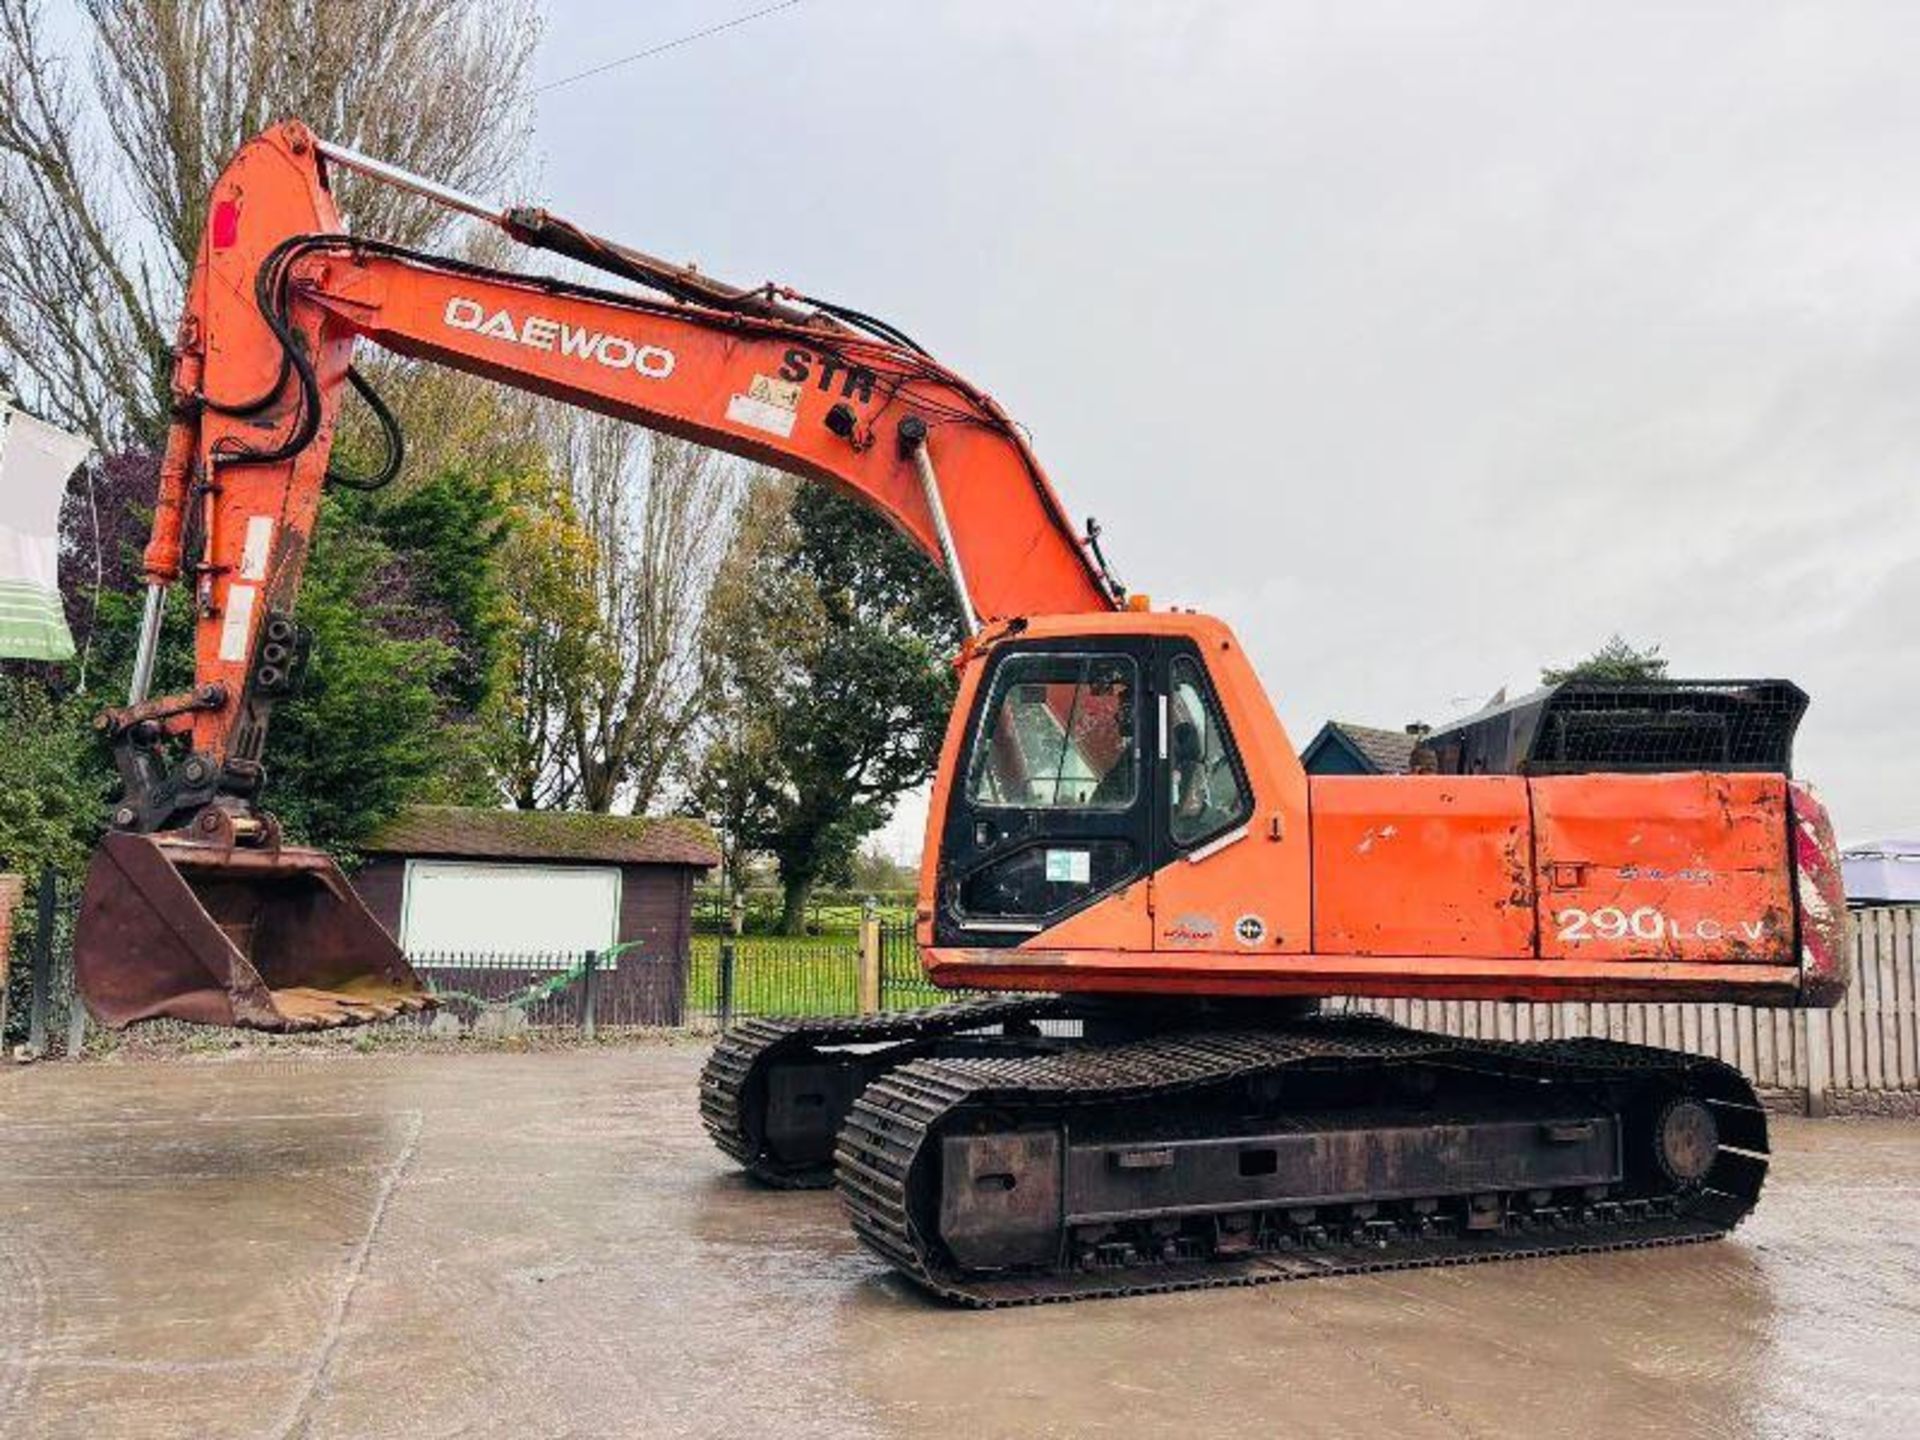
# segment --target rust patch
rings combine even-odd
[[[1847,916],[1843,879],[1833,828],[1825,806],[1804,782],[1789,781],[1789,800],[1798,919],[1802,1003],[1827,1009],[1839,1003],[1851,979],[1851,958],[1846,930]]]

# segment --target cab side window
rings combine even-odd
[[[1189,656],[1175,656],[1169,667],[1167,758],[1169,831],[1175,844],[1184,847],[1199,845],[1245,822],[1251,810],[1222,717],[1209,694],[1199,661]]]

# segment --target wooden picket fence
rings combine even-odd
[[[1711,1055],[1738,1067],[1764,1091],[1798,1096],[1808,1113],[1849,1112],[1920,1113],[1920,907],[1875,907],[1851,911],[1849,928],[1855,975],[1841,1006],[1829,1011],[1788,1011],[1729,1005],[1476,1002],[1408,999],[1350,1002],[1353,1008],[1375,1011],[1403,1024],[1471,1038],[1526,1040],[1592,1036]]]

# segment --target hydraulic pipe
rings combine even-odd
[[[129,696],[129,705],[138,705],[146,700],[150,691],[164,611],[166,588],[163,584],[150,581],[147,587]]]
[[[966,631],[970,636],[979,630],[978,614],[972,603],[963,567],[948,522],[934,465],[932,461],[924,422],[915,417],[908,417],[900,426],[901,446],[908,451],[915,466]]]
[[[327,140],[316,140],[315,144],[320,154],[332,162],[507,229],[505,209],[387,162],[363,154],[349,147]]]

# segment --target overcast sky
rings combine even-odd
[[[1619,632],[1663,647],[1678,675],[1782,675],[1812,693],[1796,767],[1824,789],[1847,840],[1920,832],[1920,525],[1914,506],[1920,450],[1920,5],[1071,3],[1067,0],[809,0],[794,8],[538,98],[537,197],[590,226],[741,282],[775,278],[890,318],[991,391],[1025,424],[1071,512],[1100,516],[1121,578],[1156,600],[1216,611],[1242,635],[1298,746],[1329,716],[1385,725],[1446,720]],[[543,83],[758,7],[752,0],[555,1],[537,68]],[[917,816],[891,834],[917,846]]]

